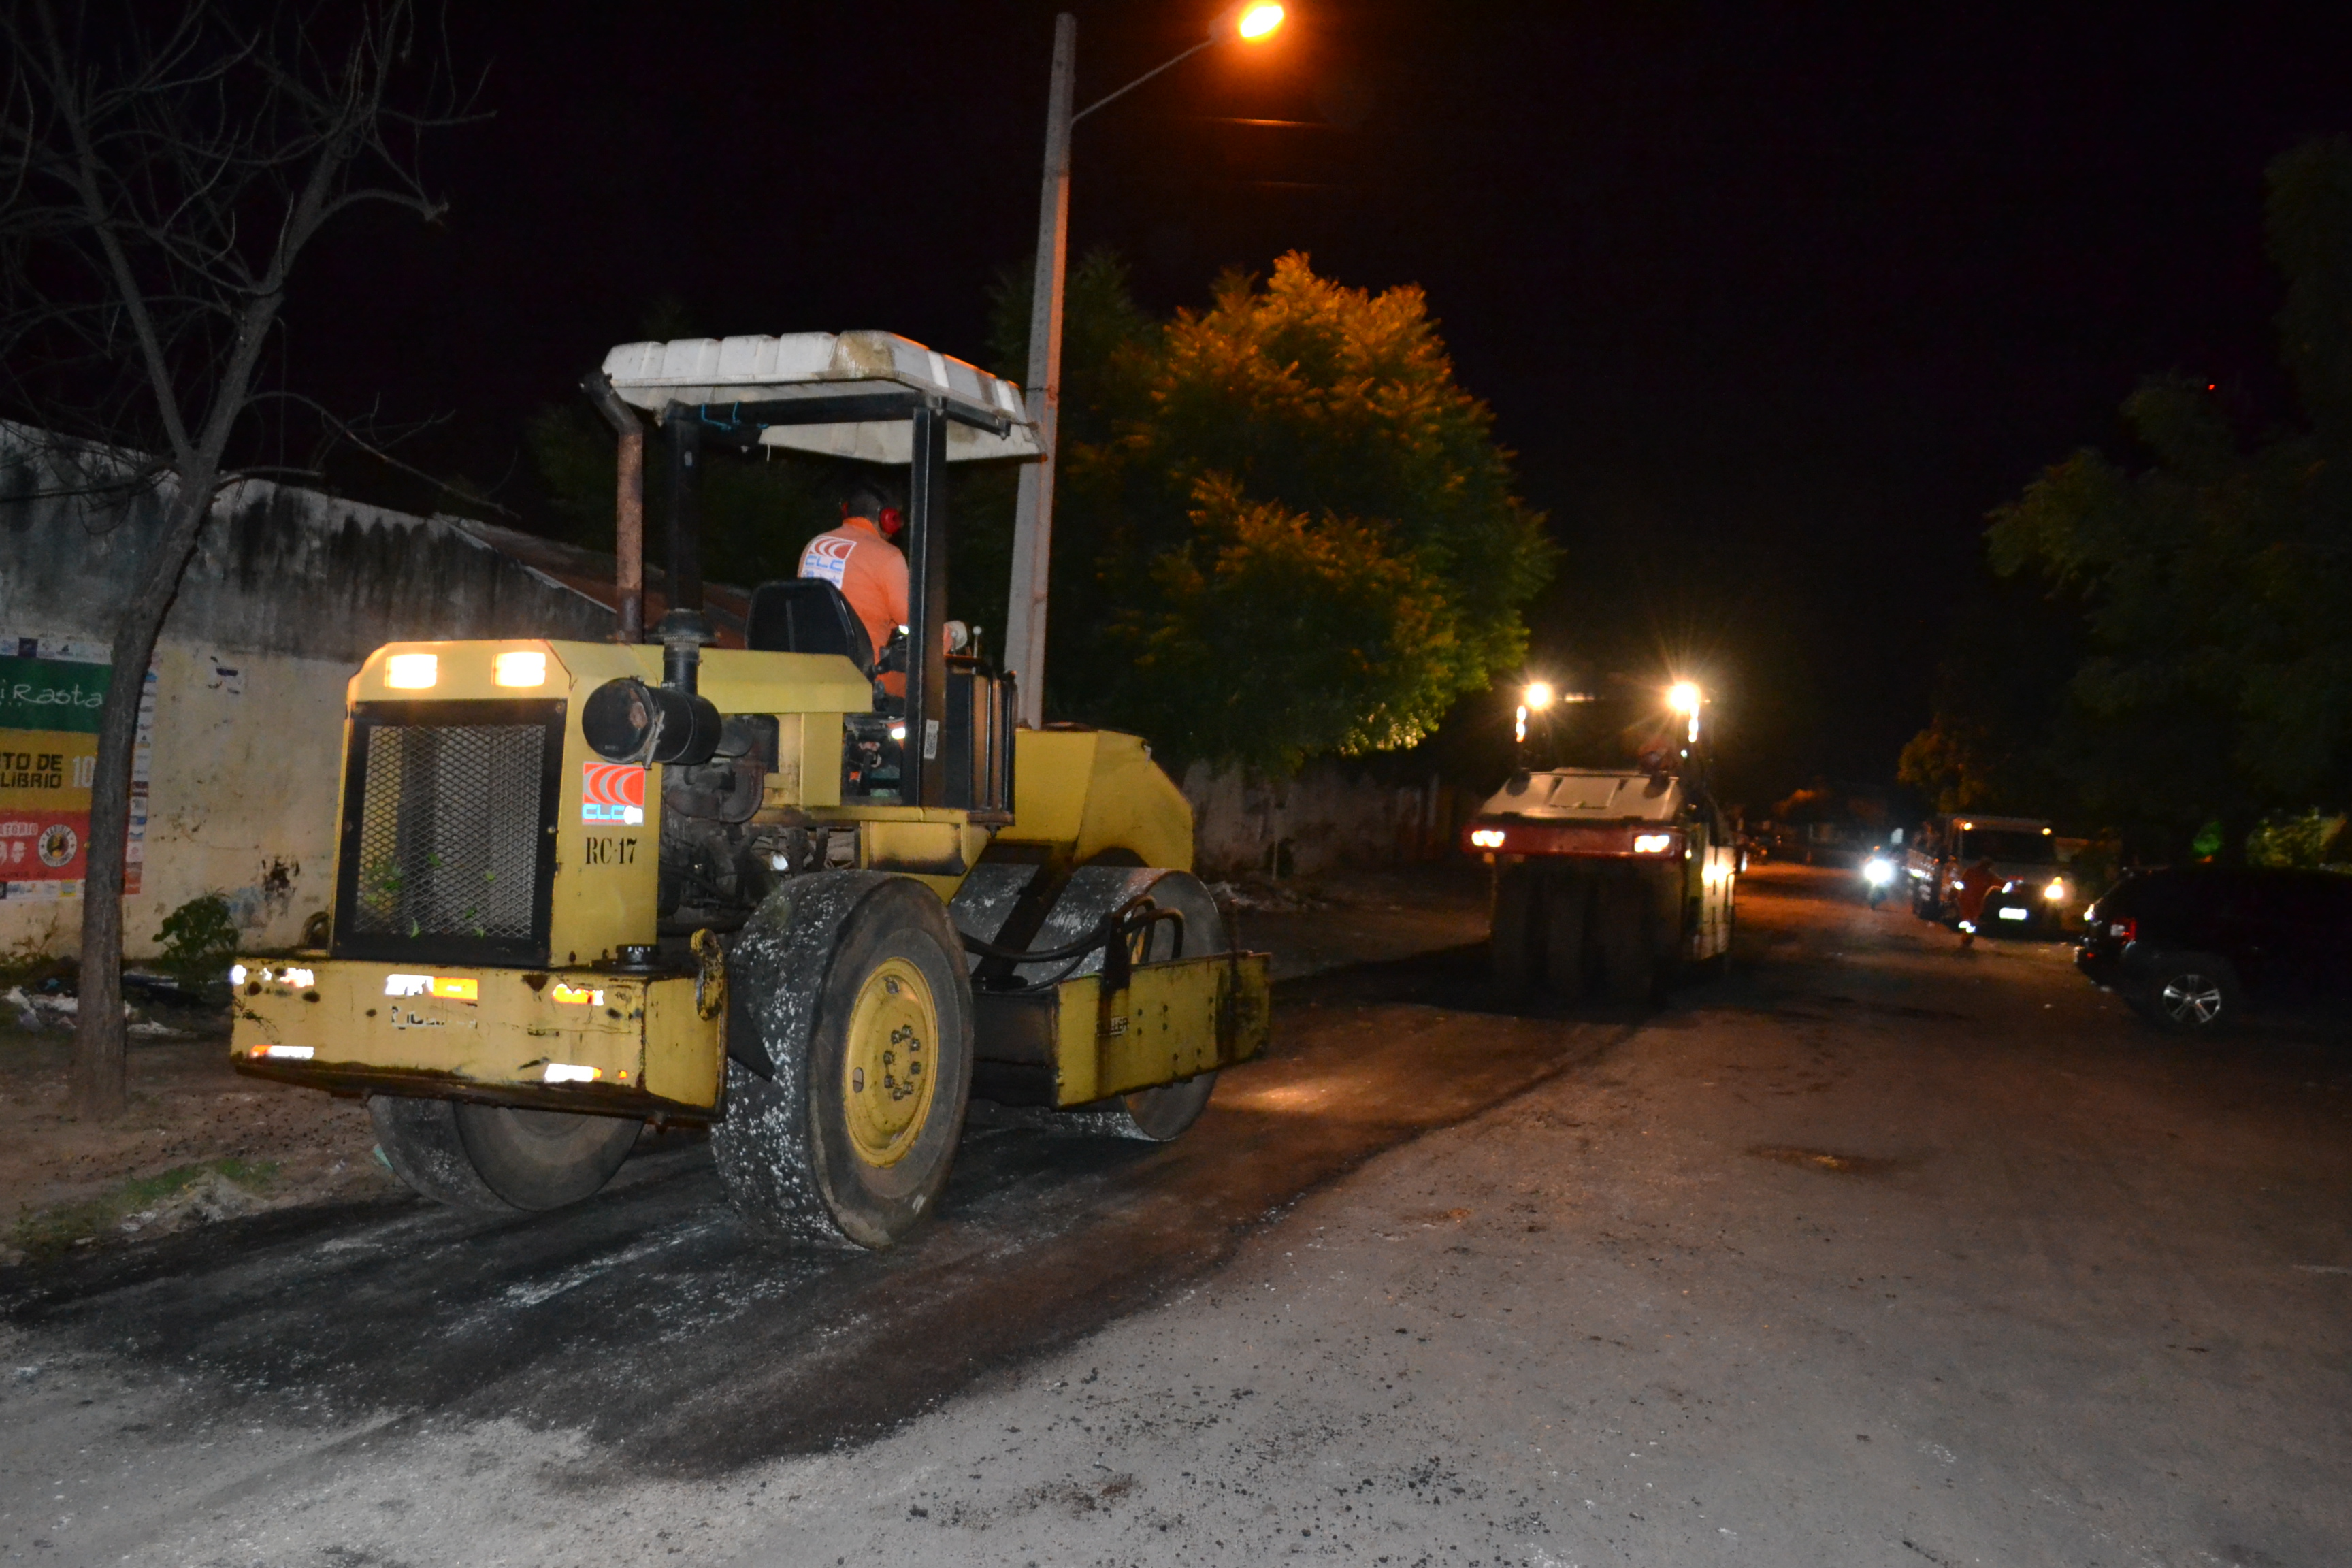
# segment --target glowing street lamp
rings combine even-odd
[[[1686,740],[1689,744],[1696,744],[1699,730],[1699,714],[1704,700],[1703,692],[1696,683],[1687,680],[1678,680],[1670,687],[1666,694],[1668,706],[1672,711],[1687,716],[1688,723]]]
[[[1219,18],[1221,22],[1229,17],[1234,36],[1244,41],[1258,41],[1270,36],[1282,26],[1286,16],[1285,8],[1279,4],[1260,3],[1234,6]]]
[[[1056,18],[1026,385],[1029,418],[1037,426],[1041,456],[1020,471],[1003,658],[1007,668],[1018,675],[1019,724],[1042,726],[1053,499],[1057,450],[1058,400],[1067,235],[1070,134],[1075,123],[1213,45],[1230,42],[1260,45],[1278,32],[1286,21],[1285,6],[1271,0],[1239,0],[1216,15],[1201,41],[1074,114],[1071,108],[1074,87],[1076,17],[1065,12]]]
[[[1528,720],[1531,712],[1539,712],[1550,707],[1557,698],[1556,690],[1548,681],[1537,680],[1529,683],[1522,689],[1520,704],[1516,709],[1515,724],[1515,742],[1522,747],[1527,742]]]

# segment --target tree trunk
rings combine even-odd
[[[95,761],[85,871],[76,1037],[70,1079],[70,1110],[76,1118],[103,1121],[120,1117],[127,1110],[126,1038],[121,982],[124,930],[123,885],[138,722],[146,676],[163,626],[209,514],[217,479],[217,465],[206,465],[201,472],[181,475],[163,535],[139,594],[127,607],[113,638],[109,688]]]

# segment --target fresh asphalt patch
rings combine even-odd
[[[296,1428],[503,1418],[584,1435],[617,1468],[691,1477],[866,1441],[934,1406],[984,1375],[1066,1346],[1220,1266],[1245,1238],[1306,1194],[1404,1141],[1476,1115],[1592,1056],[1639,1026],[1640,1013],[1502,1001],[1485,982],[1482,947],[1318,974],[1278,987],[1275,1048],[1266,1059],[1228,1071],[1204,1120],[1174,1145],[1152,1146],[1058,1131],[1044,1115],[976,1111],[938,1222],[887,1254],[795,1250],[761,1238],[732,1217],[703,1146],[688,1139],[651,1142],[604,1194],[548,1215],[479,1216],[404,1200],[285,1211],[0,1274],[0,1321],[64,1352],[104,1355],[138,1383],[178,1388],[192,1418],[236,1408]]]

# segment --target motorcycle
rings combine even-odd
[[[1898,864],[1883,847],[1873,850],[1864,861],[1862,871],[1865,899],[1870,909],[1876,910],[1892,890],[1898,873]]]

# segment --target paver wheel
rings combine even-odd
[[[602,1188],[623,1163],[643,1128],[637,1120],[404,1097],[373,1096],[368,1103],[380,1147],[399,1179],[420,1194],[454,1207],[486,1211],[552,1209],[581,1201]]]
[[[751,1223],[785,1238],[821,1245],[887,1247],[902,1237],[933,1209],[948,1178],[971,1079],[971,1001],[961,948],[940,899],[915,880],[870,872],[833,872],[795,879],[764,902],[737,939],[730,959],[728,1102],[711,1138],[715,1163],[732,1203]]]
[[[1136,964],[1224,952],[1231,947],[1223,915],[1205,885],[1192,873],[1160,868],[1093,866],[1076,871],[1041,928],[1035,947],[1050,948],[1074,940],[1137,897],[1148,895],[1158,908],[1181,915],[1181,922],[1157,921],[1130,935],[1128,956]],[[1213,1071],[1072,1110],[1071,1121],[1095,1131],[1146,1142],[1171,1142],[1189,1129],[1210,1103],[1217,1075]],[[1075,975],[1100,973],[1103,958],[1096,952],[1069,972]],[[1023,966],[1022,974],[1034,982],[1042,976],[1031,971],[1056,972],[1061,965]]]

